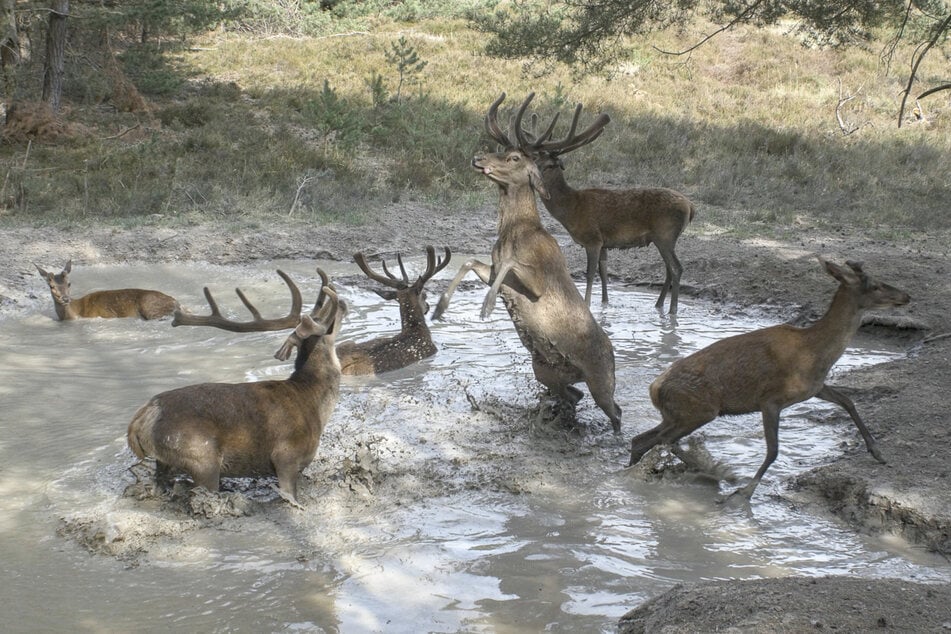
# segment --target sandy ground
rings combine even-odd
[[[769,306],[778,321],[805,322],[821,315],[835,290],[835,282],[823,272],[814,257],[818,254],[837,261],[862,260],[867,273],[910,292],[913,301],[904,308],[868,317],[859,337],[884,338],[910,351],[906,359],[852,372],[840,380],[877,438],[888,465],[870,459],[860,444],[834,463],[798,476],[790,493],[798,503],[820,505],[845,519],[859,531],[896,533],[916,545],[948,556],[951,552],[951,434],[947,424],[951,400],[951,322],[951,284],[948,280],[951,236],[935,234],[890,241],[792,227],[772,238],[739,238],[719,232],[715,226],[700,220],[683,235],[677,249],[685,268],[681,297],[703,297],[732,304]],[[384,221],[368,226],[311,226],[295,220],[225,227],[208,224],[170,226],[159,220],[152,226],[130,229],[91,227],[73,231],[15,226],[0,229],[0,310],[13,310],[30,299],[28,279],[36,274],[32,262],[54,267],[71,257],[77,264],[192,260],[223,264],[274,259],[316,257],[349,260],[354,250],[369,254],[417,253],[424,244],[446,245],[457,252],[488,253],[494,240],[494,211],[490,204],[464,215],[405,201],[387,210]],[[746,632],[802,631],[815,628],[855,633],[883,627],[915,632],[951,630],[951,588],[896,580],[816,579],[788,578],[753,581],[702,583],[676,588],[635,609],[621,620],[620,630],[680,632],[728,629]],[[651,248],[609,254],[610,274],[626,282],[656,287],[664,277],[659,255]],[[571,245],[566,250],[571,271],[578,276],[583,268],[583,249]],[[552,223],[549,228],[567,245],[563,230]]]

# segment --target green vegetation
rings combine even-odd
[[[926,103],[922,117],[897,128],[898,97],[905,78],[880,66],[879,45],[833,51],[809,47],[780,30],[746,26],[721,34],[685,57],[660,54],[700,39],[711,27],[703,22],[625,42],[625,53],[603,74],[580,75],[557,62],[541,77],[524,72],[524,60],[489,57],[484,50],[487,38],[461,17],[463,11],[491,3],[379,2],[389,13],[341,2],[247,3],[250,11],[190,40],[126,42],[118,62],[146,101],[148,110],[116,111],[108,88],[79,57],[72,57],[60,122],[43,127],[9,126],[0,150],[0,218],[4,223],[191,222],[204,218],[252,220],[293,218],[318,222],[369,222],[394,199],[436,200],[451,213],[464,211],[474,200],[492,204],[491,188],[468,165],[473,154],[491,147],[482,130],[482,118],[490,102],[503,90],[513,108],[531,91],[538,93],[534,106],[544,121],[560,110],[563,134],[575,102],[585,103],[582,126],[604,109],[613,119],[597,142],[565,157],[569,181],[578,186],[669,185],[698,201],[701,221],[723,230],[775,232],[805,224],[896,233],[951,228],[951,104],[941,95]],[[947,63],[933,53],[918,72],[924,82],[947,76]],[[29,106],[33,79],[20,76],[19,113]]]

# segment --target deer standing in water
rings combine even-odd
[[[425,320],[425,314],[428,310],[424,286],[429,279],[444,268],[449,262],[452,253],[446,248],[444,258],[437,258],[433,246],[427,249],[427,267],[414,283],[410,283],[400,255],[396,256],[402,278],[394,277],[383,263],[383,275],[373,272],[362,253],[354,254],[354,261],[369,278],[394,290],[377,291],[380,296],[388,300],[396,299],[400,306],[401,330],[398,334],[362,342],[345,341],[337,345],[337,353],[343,375],[373,375],[405,367],[435,354],[437,350]],[[279,274],[291,290],[292,301],[289,313],[283,317],[265,320],[261,318],[260,313],[240,289],[234,289],[242,302],[252,315],[252,321],[238,322],[224,318],[210,290],[206,286],[204,293],[211,311],[210,315],[197,315],[176,311],[172,326],[187,325],[210,326],[234,332],[279,330],[295,326],[303,303],[299,290],[282,270]],[[323,286],[332,286],[326,276],[321,272]]]
[[[438,350],[432,339],[425,317],[428,308],[424,286],[429,279],[448,265],[451,255],[449,248],[445,248],[445,257],[437,260],[434,247],[428,245],[426,270],[411,284],[400,255],[396,255],[401,277],[396,277],[382,264],[383,275],[376,273],[371,269],[362,253],[355,253],[354,260],[367,277],[391,289],[376,292],[386,300],[396,300],[400,306],[401,331],[396,335],[377,338],[363,342],[346,341],[337,345],[337,353],[344,375],[373,375],[405,367],[435,354]]]
[[[602,303],[608,303],[607,276],[607,248],[623,249],[655,245],[665,264],[665,280],[655,307],[661,310],[670,291],[670,313],[675,314],[678,308],[679,288],[683,268],[675,252],[676,241],[695,215],[695,206],[686,196],[672,189],[655,187],[651,188],[606,189],[602,188],[573,189],[566,181],[561,156],[590,143],[600,136],[610,119],[604,112],[584,131],[575,133],[583,105],[578,104],[567,136],[559,141],[550,141],[558,116],[554,117],[545,132],[536,138],[522,128],[521,120],[533,96],[532,92],[518,110],[513,127],[520,149],[531,156],[540,170],[549,196],[542,201],[550,214],[563,225],[574,241],[584,247],[587,256],[585,301],[590,305],[595,270],[601,279]]]
[[[847,411],[863,438],[869,452],[880,462],[885,463],[871,434],[859,416],[852,400],[825,382],[828,372],[841,355],[861,323],[862,314],[870,309],[900,306],[910,302],[908,294],[896,288],[869,278],[859,263],[847,262],[848,268],[820,259],[828,274],[834,277],[840,285],[825,315],[810,326],[802,328],[784,324],[726,338],[675,362],[652,383],[649,390],[652,402],[662,415],[662,423],[632,439],[629,467],[635,465],[649,449],[658,444],[672,444],[720,416],[761,412],[767,449],[766,458],[749,483],[731,494],[749,500],[761,479],[778,454],[778,433],[780,414],[787,407],[814,397],[837,404]]]
[[[71,271],[70,259],[59,274],[49,273],[38,265],[34,264],[40,274],[48,283],[58,320],[65,321],[80,318],[121,318],[132,317],[149,320],[170,316],[179,306],[178,302],[172,297],[159,291],[143,289],[127,289],[95,291],[77,298],[71,297],[69,275]]]
[[[153,397],[135,413],[128,427],[127,440],[132,451],[138,458],[154,457],[156,461],[156,485],[167,486],[175,472],[186,472],[197,485],[212,491],[218,491],[221,477],[277,475],[278,493],[298,508],[298,478],[314,458],[322,432],[331,415],[339,396],[340,366],[335,351],[335,340],[348,307],[328,284],[322,288],[313,312],[298,317],[298,324],[274,356],[284,362],[297,347],[294,371],[288,379],[236,384],[204,383],[163,392]]]
[[[484,319],[490,314],[500,293],[522,343],[531,352],[534,375],[556,397],[574,406],[582,394],[573,384],[584,381],[596,403],[610,419],[615,433],[620,432],[621,410],[614,400],[615,382],[615,364],[613,347],[607,335],[594,319],[568,273],[566,261],[556,241],[542,226],[535,201],[536,191],[544,198],[548,195],[539,170],[528,156],[506,137],[497,123],[497,109],[505,97],[503,93],[491,106],[485,120],[487,133],[507,150],[473,158],[471,165],[499,187],[498,238],[492,250],[492,265],[472,259],[463,265],[442,296],[433,315],[435,319],[443,314],[457,285],[470,270],[490,287],[482,306],[481,314]]]

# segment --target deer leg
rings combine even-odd
[[[669,313],[673,314],[677,313],[680,280],[683,268],[675,253],[673,246],[654,242],[665,264],[665,281],[658,299],[655,305],[657,309],[662,309],[669,289],[671,296]]]
[[[607,275],[607,250],[602,246],[599,257],[598,266],[598,272],[601,280],[602,292],[602,304],[608,304],[608,293],[607,286],[608,282]]]
[[[488,318],[494,309],[498,292],[505,278],[515,267],[515,263],[511,261],[506,261],[494,272],[495,277],[484,299],[480,315],[482,319]]]
[[[489,284],[491,277],[491,267],[483,262],[474,259],[466,262],[462,265],[446,290],[441,296],[439,301],[433,313],[432,319],[440,319],[442,315],[448,307],[450,299],[456,288],[466,274],[470,271],[474,271],[483,283]]]
[[[861,434],[868,450],[880,463],[885,464],[885,460],[879,451],[875,440],[868,429],[859,416],[852,400],[847,396],[831,386],[823,385],[816,397],[831,403],[837,404],[847,411]]]
[[[593,244],[585,247],[587,256],[586,273],[586,289],[584,298],[587,305],[590,305],[593,283],[595,274],[598,269],[599,260],[601,251],[601,244]]]
[[[718,501],[723,502],[732,498],[744,498],[749,501],[760,480],[778,455],[778,435],[780,407],[770,404],[763,408],[763,423],[767,452],[764,461],[749,483],[743,487],[735,491],[725,498]]]
[[[171,467],[167,464],[156,459],[155,472],[155,484],[158,490],[163,491],[167,491],[171,489],[174,481],[174,475]]]
[[[189,475],[191,476],[196,486],[201,486],[213,493],[219,491],[220,485],[220,470],[216,462],[209,467],[201,466],[197,468],[192,468],[188,470]]]

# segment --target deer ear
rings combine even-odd
[[[861,280],[854,272],[825,259],[820,257],[820,261],[826,269],[827,273],[842,283],[853,285],[858,284]]]
[[[64,268],[64,272],[66,273],[70,273],[71,271],[71,258],[66,264]]]
[[[38,271],[44,278],[48,278],[52,276],[46,271],[38,265],[34,263],[34,265]]]
[[[549,199],[550,195],[545,187],[541,173],[537,166],[533,162],[529,162],[528,166],[529,176],[529,182],[532,188],[544,199]]]

